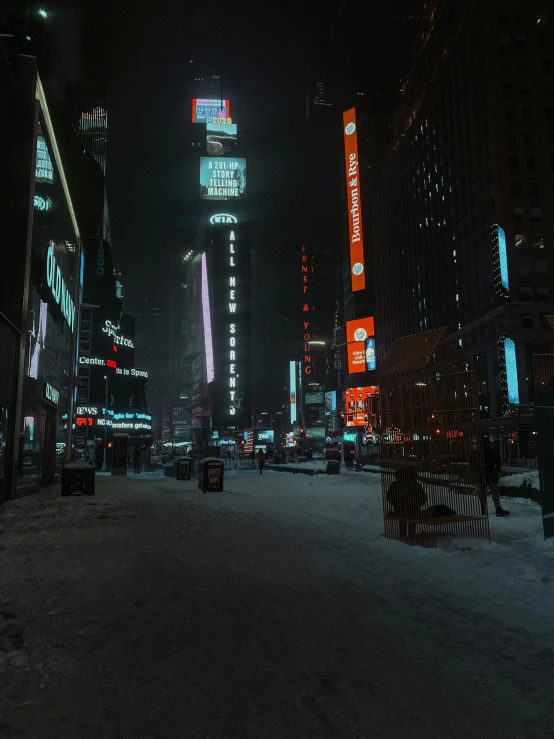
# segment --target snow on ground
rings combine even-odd
[[[522,473],[513,474],[501,477],[499,481],[499,486],[510,487],[520,487],[524,485],[531,487],[538,490],[540,489],[538,471],[536,470],[530,470]]]
[[[552,736],[554,661],[554,541],[543,542],[540,508],[528,500],[510,500],[511,518],[491,520],[492,543],[456,538],[433,551],[384,539],[379,475],[344,470],[340,476],[311,476],[243,470],[225,472],[225,493],[202,493],[195,482],[142,474],[120,478],[98,475],[96,497],[60,498],[58,486],[0,507],[0,736],[30,739],[138,739],[154,737],[195,739],[231,736],[265,739],[340,739],[354,736],[363,739],[541,739]]]

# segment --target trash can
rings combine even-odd
[[[175,467],[174,463],[167,463],[169,464],[164,464],[162,465],[164,476],[174,477],[175,471]]]
[[[206,491],[215,492],[223,492],[224,463],[219,459],[212,457],[208,457],[199,461],[198,478],[198,487],[205,493]]]
[[[330,475],[333,474],[340,474],[340,461],[336,460],[331,460],[327,461],[326,474]]]
[[[61,496],[80,495],[95,495],[95,466],[84,462],[72,462],[64,465],[62,469],[62,483]]]
[[[181,480],[190,480],[191,476],[192,465],[192,461],[190,457],[180,457],[175,460],[175,471],[174,475],[176,479]]]

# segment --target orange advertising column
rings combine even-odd
[[[356,118],[355,107],[343,112],[346,181],[349,228],[349,234],[352,292],[365,289],[365,267],[364,258],[360,184]]]

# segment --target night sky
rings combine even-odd
[[[173,261],[190,242],[198,185],[191,163],[190,143],[184,123],[190,121],[190,77],[221,69],[224,85],[239,97],[239,133],[248,158],[248,207],[255,226],[254,253],[254,312],[253,337],[257,348],[253,385],[255,407],[280,407],[283,390],[282,379],[290,353],[286,319],[294,315],[294,258],[305,233],[306,215],[302,200],[312,177],[317,177],[317,162],[308,161],[304,144],[306,80],[317,61],[317,35],[325,20],[310,2],[243,3],[162,1],[148,4],[120,0],[112,6],[109,92],[108,191],[115,265],[122,272],[126,309],[137,316],[138,336],[146,331],[151,348],[147,356],[137,357],[137,363],[151,370],[150,392],[160,387],[167,375],[169,310],[167,282]],[[374,14],[373,21],[358,43],[370,86],[390,82],[390,89],[397,87],[398,66],[407,55],[404,48],[383,76],[382,58],[400,41],[392,18],[397,10],[392,5]],[[161,319],[144,318],[152,307],[160,307]],[[404,10],[415,3],[397,2],[399,13]],[[336,188],[338,210],[340,181],[328,185]]]

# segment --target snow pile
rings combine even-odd
[[[538,470],[529,470],[531,471],[501,477],[498,484],[503,487],[518,487],[525,486],[539,490],[540,488],[539,483]]]

